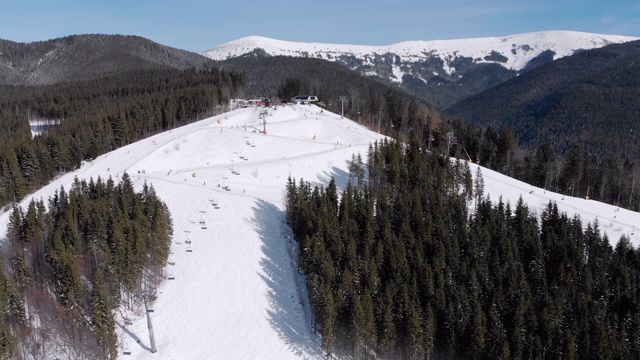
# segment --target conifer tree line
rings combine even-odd
[[[458,119],[453,119],[432,127],[428,127],[417,136],[422,138],[424,144],[430,144],[431,148],[442,153],[447,153],[447,133],[451,134],[453,142],[449,147],[448,155],[461,159],[470,160],[478,164],[540,188],[567,195],[595,200],[636,211],[640,211],[640,197],[638,192],[640,183],[640,171],[637,160],[631,157],[607,158],[599,153],[588,152],[579,142],[562,149],[558,149],[548,142],[536,147],[520,147],[520,143],[527,139],[517,138],[512,128],[507,125],[500,128],[489,126],[483,129]],[[427,137],[431,133],[431,142]]]
[[[171,216],[167,207],[157,196],[153,187],[145,184],[141,192],[135,192],[129,175],[125,173],[117,186],[113,180],[75,180],[70,190],[60,189],[46,202],[32,199],[26,210],[15,204],[9,218],[7,252],[1,257],[8,260],[0,274],[0,358],[40,359],[51,353],[62,353],[77,359],[116,358],[118,352],[114,312],[119,309],[131,309],[142,301],[141,296],[155,297],[155,287],[163,278],[163,269],[168,258],[171,239],[173,233]]]
[[[0,86],[0,206],[17,201],[30,192],[46,184],[56,175],[79,167],[82,161],[89,160],[107,152],[149,136],[221,112],[243,82],[243,75],[214,69],[200,70],[168,70],[157,69],[136,72],[89,81],[48,86],[26,87]],[[28,121],[36,119],[47,121],[63,121],[58,128],[32,139]]]
[[[314,329],[321,333],[324,349],[337,356],[358,359],[629,359],[640,358],[640,251],[632,247],[628,238],[622,237],[613,248],[606,237],[601,234],[597,223],[583,226],[579,218],[559,212],[556,204],[550,203],[541,214],[532,213],[521,199],[515,206],[499,201],[495,204],[483,196],[484,185],[480,171],[473,175],[467,164],[427,151],[415,137],[407,145],[387,140],[371,145],[365,167],[355,156],[350,167],[351,181],[340,194],[333,179],[326,187],[314,186],[302,180],[289,179],[286,192],[287,220],[300,247],[301,270],[307,277],[310,301],[315,317]]]

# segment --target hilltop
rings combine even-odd
[[[275,109],[254,108],[240,109],[200,121],[156,135],[100,156],[73,172],[66,174],[25,199],[23,206],[32,198],[46,198],[63,185],[69,187],[74,178],[111,177],[117,182],[126,170],[139,190],[145,182],[153,185],[158,195],[167,205],[173,217],[174,235],[169,262],[165,270],[168,278],[159,289],[152,315],[158,353],[150,354],[146,320],[141,312],[118,315],[121,350],[130,349],[132,359],[173,358],[255,358],[271,357],[280,359],[307,358],[324,358],[318,337],[313,332],[304,280],[297,271],[297,248],[285,223],[284,206],[285,186],[289,177],[325,184],[333,177],[341,188],[348,182],[349,161],[355,153],[366,155],[369,144],[382,136],[338,115],[314,106],[295,105]],[[550,201],[557,201],[559,210],[579,214],[584,223],[598,221],[613,244],[625,233],[636,247],[640,242],[640,234],[634,229],[640,220],[640,214],[580,198],[566,197],[536,188],[483,168],[486,196],[515,204],[520,196],[533,211],[540,213]],[[0,215],[0,238],[4,238],[9,213]],[[262,133],[263,127],[258,115],[267,109],[267,134]],[[474,175],[477,166],[470,163]],[[131,320],[131,325],[125,325],[125,319]],[[57,348],[58,355],[65,350]]]
[[[130,72],[153,69],[185,69],[189,68],[200,69],[213,67],[216,63],[198,54],[162,45],[142,37],[135,36],[91,34],[93,35],[75,35],[44,41],[28,43],[20,43],[0,39],[0,85],[44,85],[89,80]]]

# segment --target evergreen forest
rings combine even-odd
[[[32,199],[25,211],[15,204],[11,213],[8,229],[8,246],[0,258],[10,260],[2,264],[0,275],[0,358],[44,358],[54,353],[77,359],[105,359],[117,357],[118,349],[116,330],[115,309],[132,309],[146,300],[151,302],[155,296],[155,288],[164,278],[163,270],[168,258],[172,234],[172,221],[168,208],[156,195],[154,188],[145,184],[141,192],[135,192],[129,175],[125,173],[117,186],[112,179],[83,181],[76,179],[70,190],[61,188],[46,202]]]
[[[486,166],[539,187],[574,196],[587,197],[640,212],[640,199],[635,196],[639,171],[640,150],[637,145],[637,135],[640,130],[637,115],[640,111],[638,99],[640,95],[640,42],[634,41],[580,52],[539,67],[460,102],[446,111],[462,120],[454,120],[460,147],[465,148],[471,158]],[[510,151],[512,160],[495,162],[500,155],[500,141],[496,141],[500,132],[510,132],[523,151]],[[472,131],[469,123],[476,126]],[[462,157],[466,157],[464,153],[457,153]]]
[[[481,171],[473,174],[467,163],[449,159],[426,150],[414,137],[408,144],[392,141],[379,142],[370,147],[366,164],[357,156],[351,163],[349,184],[339,193],[333,180],[325,187],[289,178],[286,195],[287,220],[300,247],[300,271],[306,275],[311,306],[314,313],[314,329],[322,335],[322,343],[326,351],[337,356],[358,359],[625,359],[640,358],[640,280],[640,251],[632,247],[628,238],[622,237],[613,248],[608,238],[601,234],[597,223],[584,226],[579,218],[558,212],[556,204],[550,202],[541,214],[533,213],[521,200],[516,204],[493,202],[482,196],[484,187]]]
[[[0,86],[0,206],[20,200],[27,194],[43,186],[56,176],[79,167],[83,161],[89,161],[102,154],[146,137],[222,112],[243,81],[242,75],[214,69],[190,70],[152,69],[81,82],[32,87],[12,86]],[[30,119],[59,124],[44,134],[32,138],[29,125]]]
[[[542,189],[549,190],[566,195],[599,201],[640,212],[640,197],[637,195],[640,175],[637,159],[630,157],[607,157],[599,153],[591,152],[579,143],[574,143],[564,152],[558,152],[549,142],[533,148],[522,145],[520,140],[509,125],[498,128],[491,126],[481,128],[458,119],[454,119],[432,132],[433,143],[439,146],[438,151],[460,159],[470,160],[484,167],[494,170]],[[424,134],[424,144],[428,142]]]

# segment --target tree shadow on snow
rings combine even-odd
[[[322,352],[319,342],[319,337],[313,334],[310,322],[310,313],[304,280],[302,275],[298,274],[291,255],[297,245],[290,235],[290,231],[285,222],[285,213],[272,204],[264,201],[259,200],[254,207],[254,224],[262,242],[263,257],[261,261],[262,272],[259,274],[268,286],[268,298],[270,306],[266,309],[268,321],[297,357],[313,359],[323,359]]]
[[[338,189],[342,189],[346,186],[349,181],[349,173],[342,169],[335,167],[332,167],[330,172],[326,171],[322,173],[318,174],[318,178],[319,182],[313,185],[321,185],[326,186],[330,181],[332,177],[335,181]],[[347,164],[351,163],[350,159]]]

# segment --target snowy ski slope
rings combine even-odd
[[[333,176],[340,186],[347,182],[347,162],[355,152],[365,155],[369,144],[382,136],[338,115],[324,111],[314,106],[298,105],[268,110],[267,134],[263,134],[259,118],[260,108],[241,109],[201,121],[148,138],[101,156],[72,173],[66,174],[31,196],[46,199],[63,185],[68,189],[74,178],[112,177],[117,181],[126,170],[139,191],[145,181],[153,185],[161,199],[168,204],[174,223],[174,236],[169,264],[166,270],[168,278],[158,290],[158,298],[151,313],[158,352],[151,354],[146,320],[143,312],[117,315],[122,359],[324,359],[319,345],[320,340],[312,333],[305,290],[292,266],[294,248],[284,221],[285,186],[288,176],[324,184]],[[598,220],[613,243],[623,234],[629,234],[635,246],[640,245],[640,232],[633,227],[640,222],[640,214],[586,199],[565,197],[527,185],[483,168],[486,194],[496,201],[500,197],[514,205],[521,195],[534,211],[540,212],[550,200],[557,201],[560,209],[571,214],[579,213],[584,222]],[[0,239],[5,239],[8,214],[0,214]],[[129,317],[133,323],[124,327],[124,317]],[[25,208],[31,197],[22,201]],[[132,355],[123,355],[126,348]],[[474,175],[476,165],[471,164]]]

